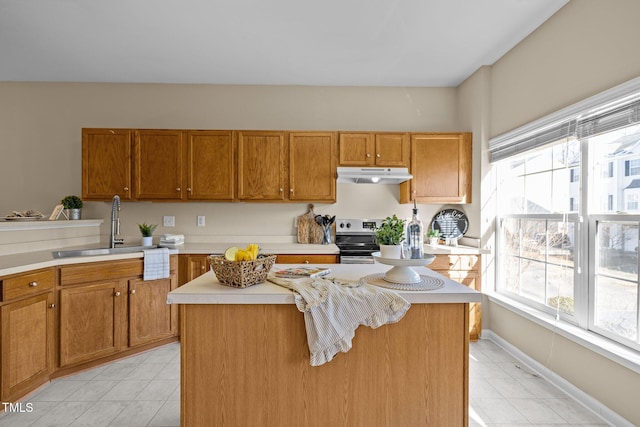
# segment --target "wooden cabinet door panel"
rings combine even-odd
[[[1,310],[2,334],[2,360],[1,395],[2,401],[7,402],[11,401],[43,383],[47,378],[53,367],[54,333],[54,318],[55,311],[53,291],[42,294],[3,306]]]
[[[336,165],[335,160],[337,147],[335,134],[330,132],[290,132],[289,137],[289,151],[290,181],[289,200],[298,201],[325,201],[336,202]]]
[[[409,135],[405,133],[399,134],[388,134],[382,133],[375,135],[375,165],[379,166],[402,167],[409,167],[409,162],[410,150]]]
[[[286,156],[285,132],[259,131],[239,131],[237,135],[238,147],[238,199],[243,200],[284,200],[284,178],[288,172],[284,168]]]
[[[232,131],[190,131],[187,137],[187,169],[188,173],[187,188],[187,199],[192,200],[233,200],[234,194],[235,169],[233,135]]]
[[[374,147],[372,134],[368,133],[340,133],[339,138],[339,164],[345,166],[365,166],[373,164],[373,155]]]
[[[401,184],[401,203],[405,203],[415,200],[421,203],[471,203],[471,173],[472,147],[471,134],[467,133],[460,134],[412,134],[411,139],[411,172],[413,179],[406,183]]]
[[[84,361],[91,360],[114,353],[126,347],[126,315],[127,309],[126,284],[119,281],[113,281],[97,284],[64,289],[60,291],[60,365],[65,366]]]
[[[175,318],[177,314],[176,307],[166,303],[167,294],[174,288],[177,281],[175,274],[171,274],[171,278],[145,281],[141,279],[134,279],[129,281],[129,346],[135,346],[175,335],[177,322]]]
[[[177,200],[182,199],[184,190],[182,183],[183,178],[184,150],[181,131],[163,130],[135,130],[134,151],[135,163],[134,167],[135,197],[141,200]]]
[[[208,255],[179,255],[180,264],[179,269],[179,286],[180,286],[192,280],[209,271],[210,267],[208,260]]]
[[[131,183],[132,177],[132,152],[131,147],[132,131],[128,129],[83,129],[82,134],[82,198],[86,200],[111,200],[114,195],[118,195],[123,200],[130,200],[132,195]]]

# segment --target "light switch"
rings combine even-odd
[[[205,225],[205,216],[197,216],[197,226],[200,227],[204,227]]]
[[[166,227],[175,227],[175,216],[164,216],[163,219],[163,226]]]

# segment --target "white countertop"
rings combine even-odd
[[[167,299],[167,303],[172,304],[294,304],[293,292],[285,288],[269,282],[262,283],[239,289],[220,284],[212,270],[195,279],[169,293]],[[430,291],[395,291],[412,303],[457,303],[480,302],[482,297],[480,293],[424,267],[414,267],[415,271],[422,275],[437,277],[445,281],[443,288]],[[363,265],[339,264],[324,264],[318,266],[329,267],[332,271],[330,277],[352,280],[358,279],[369,274],[384,272],[390,269],[390,266],[376,263]],[[272,269],[280,269],[293,266],[285,264],[276,264]]]

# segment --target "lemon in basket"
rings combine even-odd
[[[228,248],[227,248],[224,253],[224,255],[225,259],[231,261],[235,261],[236,252],[240,249],[237,247],[233,246]]]

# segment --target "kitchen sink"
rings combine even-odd
[[[116,254],[122,254],[140,252],[146,249],[158,248],[156,244],[151,246],[124,246],[112,248],[93,248],[79,249],[55,251],[51,252],[54,258],[82,257],[89,256],[109,255]]]

